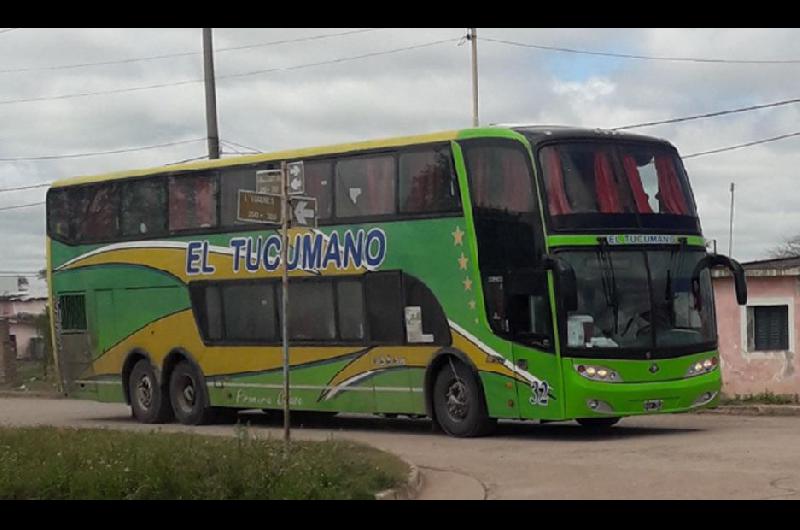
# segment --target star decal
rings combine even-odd
[[[454,237],[454,245],[463,245],[463,237],[465,233],[461,230],[459,226],[457,226],[454,232],[450,234]]]
[[[471,310],[474,310],[476,307],[476,301],[473,299],[468,302],[468,305]]]
[[[459,267],[462,271],[467,269],[467,264],[469,260],[466,257],[462,251],[460,258],[458,258]]]
[[[471,290],[472,284],[473,283],[471,279],[468,276],[462,283],[464,286],[464,290],[467,291]]]

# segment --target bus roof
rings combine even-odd
[[[288,150],[252,155],[245,155],[223,159],[197,161],[188,163],[176,164],[102,174],[67,178],[56,180],[51,187],[60,187],[99,182],[153,174],[200,170],[231,166],[252,164],[274,160],[295,159],[330,154],[336,154],[371,149],[387,148],[457,139],[458,131],[454,130],[420,135],[389,138],[385,139]]]
[[[198,161],[93,175],[58,179],[50,186],[54,188],[165,173],[193,171],[232,166],[253,164],[275,160],[296,159],[331,154],[337,154],[372,149],[399,147],[410,145],[484,136],[500,136],[519,137],[523,135],[533,143],[558,138],[607,138],[654,141],[669,144],[666,140],[640,135],[608,130],[579,128],[562,126],[520,125],[515,124],[447,131],[418,135],[305,148],[250,155],[244,155],[223,159]]]

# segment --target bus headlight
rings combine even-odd
[[[715,356],[699,361],[694,362],[689,368],[686,373],[685,377],[691,377],[708,373],[716,369],[718,365],[718,358]]]
[[[578,373],[584,377],[591,380],[607,382],[621,382],[622,380],[618,373],[606,367],[590,365],[579,364],[574,367]]]

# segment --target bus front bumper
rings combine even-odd
[[[566,413],[569,418],[611,417],[649,414],[685,412],[698,409],[714,407],[718,404],[721,381],[719,369],[710,373],[682,379],[657,382],[625,383],[609,383],[589,380],[573,373],[566,398]]]

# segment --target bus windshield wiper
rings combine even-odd
[[[601,279],[607,306],[613,309],[614,333],[616,336],[619,331],[619,302],[613,262],[613,259],[609,250],[607,241],[601,238],[599,242],[598,251],[598,260],[601,266]]]

